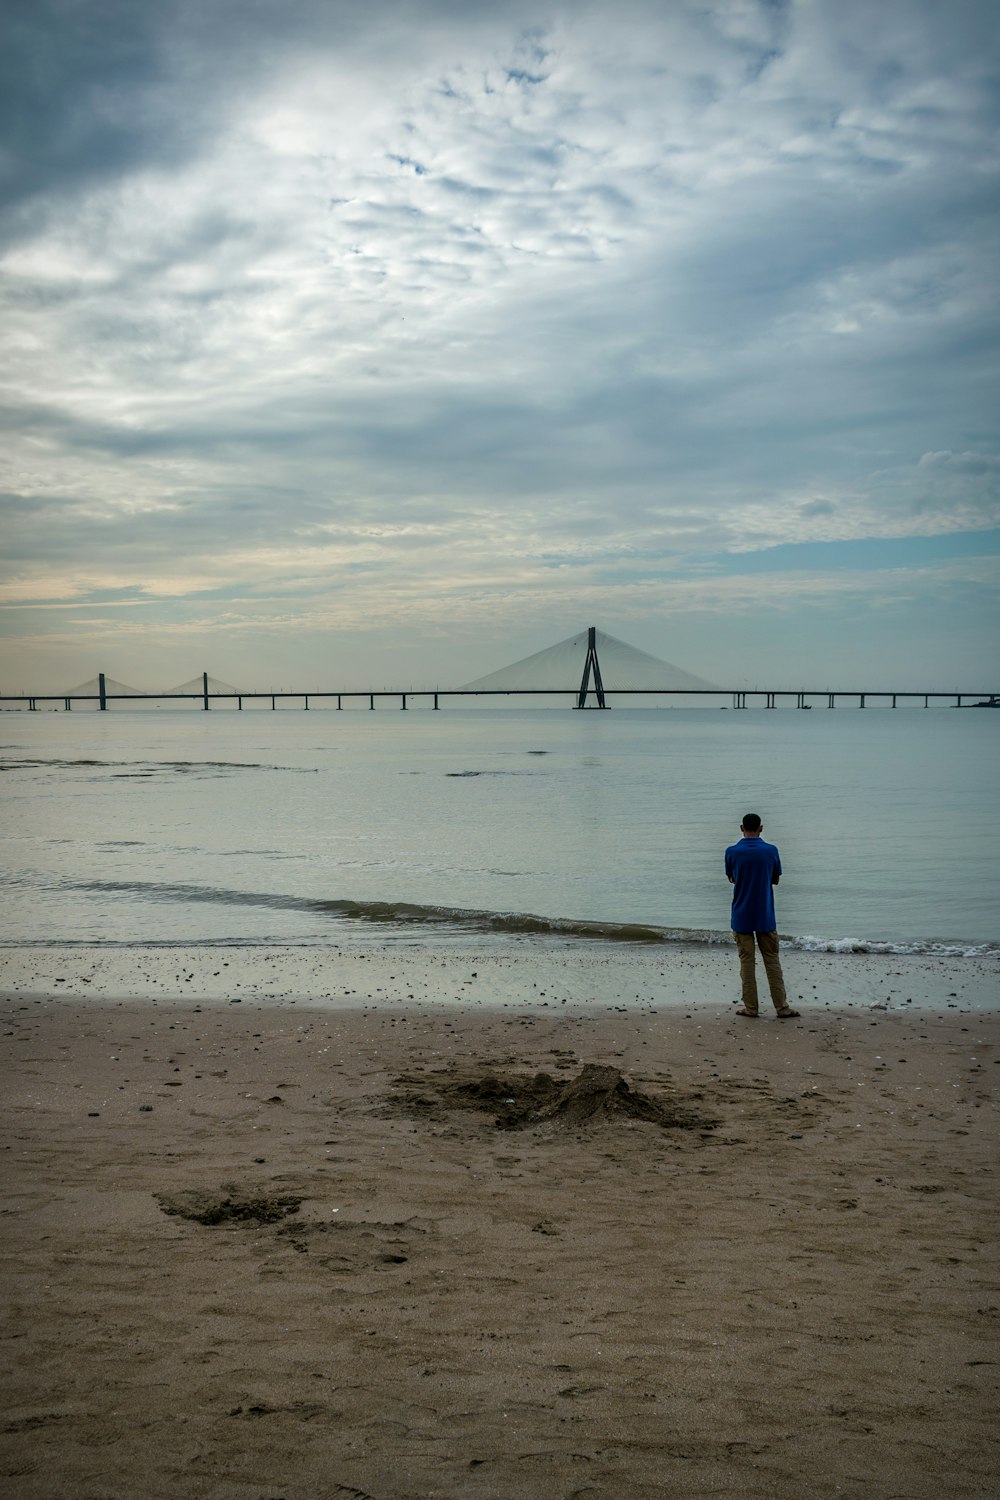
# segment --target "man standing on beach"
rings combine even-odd
[[[731,921],[739,956],[743,1003],[736,1015],[747,1018],[758,1017],[758,999],[755,963],[755,941],[761,952],[771,997],[779,1019],[795,1018],[800,1014],[788,1005],[780,961],[773,892],[782,875],[778,848],[764,841],[762,821],[757,813],[747,813],[741,824],[742,839],[725,851],[725,868],[728,879],[734,886]]]

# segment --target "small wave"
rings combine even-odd
[[[516,934],[578,937],[619,942],[659,943],[666,940],[664,929],[642,924],[606,922],[578,919],[552,918],[529,913],[506,912],[394,902],[366,902],[337,900],[317,903],[314,908],[361,921],[386,924],[455,927],[470,930]],[[701,938],[710,938],[711,934],[701,934]]]
[[[177,883],[107,881],[64,882],[64,888],[134,897],[147,900],[257,907],[299,912],[391,928],[437,928],[445,930],[602,941],[619,944],[722,946],[733,942],[730,930],[665,926],[643,923],[552,917],[534,913],[501,911],[406,902],[304,897],[290,894],[234,890]],[[851,937],[833,938],[780,934],[783,947],[795,951],[840,955],[919,956],[943,958],[1000,959],[1000,942],[971,944],[936,939],[893,941]]]
[[[1000,942],[989,942],[974,944],[957,943],[945,940],[916,940],[897,942],[848,937],[832,939],[807,935],[800,937],[781,938],[782,942],[792,948],[808,952],[825,952],[837,954],[855,954],[983,958],[1000,958]]]
[[[485,770],[469,770],[444,773],[447,778],[470,778],[484,776],[527,776],[541,774],[536,772],[518,769],[505,770],[501,769],[489,769]],[[547,752],[528,752],[541,754]]]
[[[182,773],[226,770],[253,770],[282,771],[306,774],[317,774],[317,767],[294,767],[252,762],[232,762],[219,760],[201,761],[124,761],[87,758],[69,759],[40,758],[0,759],[0,770],[100,768],[115,771],[116,775],[146,776],[158,772],[175,772]]]
[[[0,761],[0,771],[6,771],[41,768],[54,768],[105,767],[117,764],[128,764],[124,762],[109,762],[92,759],[76,759],[72,760],[39,758],[19,758]]]
[[[666,929],[645,924],[548,917],[531,913],[505,912],[413,903],[306,897],[277,893],[242,891],[185,884],[100,880],[84,882],[64,882],[63,888],[151,900],[238,906],[251,906],[324,915],[386,926],[412,926],[450,928],[472,931],[588,938],[623,943],[660,943],[670,941],[711,943],[727,941],[728,935],[704,930]]]

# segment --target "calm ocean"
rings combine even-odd
[[[779,929],[804,948],[878,948],[1000,956],[1000,759],[1000,714],[946,709],[719,710],[469,710],[445,707],[439,712],[164,710],[4,714],[0,724],[2,813],[0,939],[7,942],[358,943],[407,939],[419,932],[449,944],[494,931],[497,942],[525,941],[551,930],[622,940],[646,937],[717,942],[728,929],[729,893],[721,861],[745,811],[759,811],[786,869],[778,895]]]

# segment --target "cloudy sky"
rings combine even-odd
[[[1000,6],[989,0],[586,0],[491,0],[5,0],[0,41],[1,690],[67,688],[101,670],[140,687],[170,686],[203,670],[245,687],[458,684],[593,624],[719,683],[995,688],[998,611],[997,149]]]

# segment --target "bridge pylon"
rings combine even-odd
[[[577,701],[574,707],[580,709],[595,707],[604,710],[607,706],[596,647],[596,627],[592,626],[588,628],[588,646],[584,669]],[[587,704],[591,674],[593,674],[594,685],[592,690],[597,700],[596,706]]]

